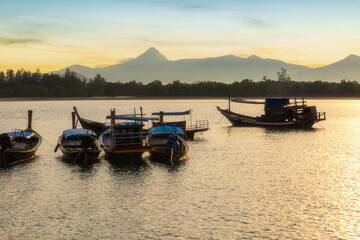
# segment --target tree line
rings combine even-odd
[[[350,97],[360,97],[360,84],[356,81],[351,81],[343,80],[339,83],[323,81],[317,81],[305,82],[293,81],[290,76],[286,74],[286,69],[281,69],[277,74],[277,80],[270,79],[265,75],[261,81],[254,81],[250,79],[228,83],[209,81],[202,81],[191,83],[184,83],[178,80],[165,84],[158,80],[155,80],[147,84],[133,80],[128,82],[108,82],[99,73],[93,78],[88,80],[67,69],[63,75],[53,74],[43,74],[38,70],[35,72],[26,71],[23,69],[15,71],[10,69],[5,72],[0,72],[0,98],[27,97],[93,97],[98,96],[102,97],[129,96],[163,96],[196,97],[221,97],[229,95],[240,97]]]

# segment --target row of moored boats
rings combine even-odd
[[[115,109],[111,110],[111,114],[106,116],[107,122],[98,122],[83,118],[79,114],[75,106],[72,114],[73,128],[63,131],[63,134],[59,137],[55,152],[60,149],[66,159],[80,163],[87,163],[96,160],[102,149],[108,157],[117,161],[129,160],[134,161],[141,159],[143,152],[150,152],[153,160],[164,161],[171,164],[182,161],[189,150],[186,139],[194,139],[196,134],[209,130],[209,124],[207,120],[196,121],[195,125],[191,125],[191,111],[179,112],[161,112],[152,113],[150,118],[145,117],[140,107],[140,114],[133,113],[129,114],[116,115]],[[285,128],[307,128],[312,127],[314,123],[325,120],[325,112],[317,112],[316,106],[308,106],[304,100],[299,101],[295,99],[291,102],[289,98],[268,98],[261,102],[241,99],[233,99],[229,99],[229,109],[216,108],[224,116],[235,126],[255,126]],[[6,166],[32,158],[42,141],[42,137],[31,128],[32,111],[29,111],[28,129],[23,130],[17,130],[0,135],[0,166]],[[255,117],[239,114],[230,110],[230,101],[239,103],[256,104],[264,104],[264,114]],[[182,121],[165,121],[166,116],[184,116]],[[76,116],[83,129],[76,128]],[[144,122],[151,122],[153,127],[145,128]],[[190,122],[185,119],[186,115],[190,115]]]
[[[119,161],[126,161],[130,160],[132,162],[141,160],[144,152],[150,152],[151,158],[156,161],[168,162],[172,165],[176,163],[184,160],[189,148],[186,142],[188,139],[193,140],[195,135],[209,130],[209,125],[207,120],[198,121],[193,125],[187,121],[186,116],[191,115],[191,111],[179,112],[163,112],[153,113],[150,118],[146,118],[140,109],[140,114],[133,113],[129,114],[115,115],[115,109],[111,110],[111,114],[107,116],[105,122],[98,122],[80,117],[76,107],[75,106],[72,115],[72,128],[63,131],[63,134],[59,138],[54,151],[61,151],[64,159],[76,163],[84,164],[93,162],[97,160],[102,150],[104,151],[109,159]],[[42,137],[31,128],[31,120],[32,112],[30,109],[29,113],[28,128],[24,130],[18,130],[0,135],[0,166],[5,167],[32,158],[35,154],[42,141]],[[166,116],[183,116],[182,120],[168,122],[164,121]],[[151,122],[153,127],[145,128],[144,122]],[[76,128],[76,122],[80,122],[83,128]]]

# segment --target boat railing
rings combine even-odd
[[[126,132],[122,133],[115,133],[114,136],[115,144],[116,146],[135,145],[143,145],[145,141],[144,140],[146,136],[145,136],[143,132]]]
[[[317,115],[317,119],[318,121],[325,120],[326,120],[326,112],[318,112]]]
[[[195,124],[190,126],[189,125],[187,129],[188,131],[191,130],[207,129],[209,128],[209,124],[208,120],[197,120]]]

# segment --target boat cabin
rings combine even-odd
[[[257,121],[261,121],[268,122],[272,121],[277,122],[284,122],[301,120],[308,121],[317,121],[325,119],[325,113],[318,113],[315,106],[307,106],[303,98],[302,101],[297,101],[296,97],[293,102],[288,98],[266,98],[265,101],[265,110],[264,108],[265,113],[259,117],[257,117]]]

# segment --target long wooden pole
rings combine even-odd
[[[230,114],[230,105],[231,99],[230,101],[231,97],[230,99],[230,94],[228,94],[228,103],[229,107],[228,108]]]
[[[75,112],[72,112],[72,128],[75,129],[76,128],[75,121]]]
[[[141,118],[141,124],[143,124],[143,111],[141,106],[140,105]]]
[[[31,128],[32,124],[32,110],[28,110],[28,128],[32,129]]]
[[[111,109],[111,126],[115,126],[115,109]]]
[[[160,123],[163,123],[163,111],[160,111],[160,121],[159,119]]]

